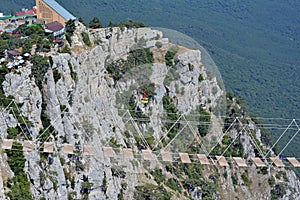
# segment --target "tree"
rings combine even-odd
[[[96,17],[94,17],[89,23],[89,27],[92,28],[102,28],[103,26],[99,19]]]
[[[31,72],[32,74],[35,78],[36,85],[38,86],[41,91],[43,87],[42,83],[43,84],[44,77],[49,67],[50,67],[49,63],[49,59],[50,58],[37,55],[35,55],[32,57],[32,61],[33,65],[31,69],[32,70]]]
[[[23,54],[26,53],[30,53],[32,49],[33,41],[30,39],[28,39],[24,41],[22,48],[22,52]]]
[[[24,170],[26,160],[22,151],[22,146],[19,142],[14,142],[12,148],[15,151],[11,150],[6,150],[7,157],[8,157],[7,161],[11,169],[14,173],[14,177],[9,179],[8,180],[7,185],[10,190],[7,194],[8,197],[12,200],[24,199],[25,200],[31,200],[32,196],[30,190],[30,183]]]
[[[37,43],[36,51],[39,52],[49,52],[51,49],[52,44],[51,43],[47,38],[44,38],[40,37]]]
[[[116,27],[117,25],[118,24],[114,24],[114,23],[110,21],[108,25],[108,27]]]
[[[80,23],[81,23],[85,26],[87,26],[82,17],[78,17],[80,18],[78,19]]]
[[[81,33],[84,43],[86,44],[86,45],[90,47],[92,44],[89,38],[89,37],[88,33],[84,32]]]
[[[72,36],[76,28],[74,20],[71,19],[67,21],[66,24],[65,28],[67,33],[70,33]]]

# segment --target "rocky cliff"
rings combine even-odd
[[[214,165],[213,157],[209,165],[202,165],[194,159],[194,155],[207,153],[215,146],[210,155],[220,155],[224,152],[226,157],[239,156],[247,160],[260,154],[251,141],[254,137],[261,147],[260,131],[252,120],[248,118],[234,98],[228,98],[228,105],[223,105],[222,109],[235,110],[230,119],[241,117],[233,126],[224,128],[224,119],[217,115],[220,99],[225,98],[225,93],[220,87],[216,78],[208,76],[201,59],[201,52],[170,43],[167,38],[163,38],[162,32],[146,28],[135,29],[119,27],[89,30],[79,24],[72,38],[71,53],[61,53],[56,49],[45,55],[40,55],[39,59],[46,58],[48,64],[42,65],[35,60],[29,61],[25,67],[6,73],[2,87],[5,95],[14,100],[2,111],[1,124],[2,140],[11,135],[10,128],[17,128],[19,132],[15,140],[24,145],[24,140],[34,141],[35,150],[25,153],[24,170],[27,178],[30,182],[30,190],[34,199],[198,199],[269,199],[276,196],[283,199],[300,198],[300,183],[292,171],[270,165],[259,169],[252,162],[245,168],[240,168],[232,161],[225,167]],[[2,182],[5,190],[0,191],[3,197],[12,189],[7,180],[15,175],[6,152],[2,152],[1,161]],[[182,163],[179,159],[178,153],[190,153],[191,164]],[[174,163],[163,161],[161,151],[171,152]],[[156,158],[147,160],[142,155],[142,150],[151,150]],[[92,43],[91,47],[84,44],[81,32],[87,32]],[[45,142],[53,142],[54,146],[53,152],[45,153]],[[113,147],[114,152],[111,157],[105,156],[104,147]],[[123,149],[133,149],[133,159],[127,159]],[[84,154],[84,147],[91,147],[91,155]],[[70,144],[74,147],[69,154],[65,144]],[[251,124],[250,128],[246,130],[242,128],[244,124]],[[226,132],[226,139],[216,140]]]

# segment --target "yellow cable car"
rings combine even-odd
[[[142,103],[147,104],[149,102],[148,98],[142,98],[141,101]]]

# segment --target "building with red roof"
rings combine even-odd
[[[29,10],[25,10],[21,12],[16,13],[16,16],[31,15],[36,15],[37,13],[37,12],[36,8],[33,8]]]
[[[57,38],[58,38],[64,35],[65,31],[65,29],[63,25],[57,21],[53,21],[55,22],[48,23],[45,25],[46,31],[46,32],[53,33],[54,37]]]

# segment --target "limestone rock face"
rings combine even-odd
[[[156,151],[164,145],[164,141],[171,141],[166,134],[167,130],[165,124],[166,118],[163,99],[167,94],[182,116],[192,114],[200,107],[211,114],[212,126],[206,140],[220,136],[222,131],[222,120],[212,110],[219,106],[218,101],[225,95],[216,78],[209,78],[201,58],[201,52],[180,47],[174,58],[174,67],[167,66],[164,60],[164,56],[168,49],[174,45],[164,38],[162,32],[148,28],[133,29],[129,28],[108,28],[93,30],[88,30],[84,27],[79,25],[73,37],[72,54],[59,54],[53,51],[50,55],[53,63],[45,75],[42,90],[38,88],[31,74],[31,64],[14,72],[8,73],[2,86],[5,94],[13,96],[17,103],[22,103],[21,111],[32,123],[30,130],[31,136],[38,148],[31,152],[25,152],[26,162],[25,171],[31,181],[31,191],[35,199],[43,198],[50,199],[77,199],[87,197],[91,199],[133,199],[136,186],[148,183],[157,184],[150,172],[156,167],[164,166],[159,160],[143,162],[139,151],[148,145]],[[262,199],[270,198],[270,187],[265,187],[263,192],[256,187],[261,183],[266,184],[268,177],[274,172],[269,171],[267,175],[261,176],[257,173],[257,168],[248,168],[248,174],[254,177],[250,186],[242,183],[238,189],[234,186],[230,177],[236,174],[241,183],[241,173],[238,168],[214,168],[209,166],[203,170],[204,178],[211,180],[210,174],[222,174],[227,173],[227,178],[221,177],[218,181],[220,188],[218,193],[214,194],[215,199],[232,199],[233,196],[251,199],[255,196]],[[119,61],[126,61],[131,50],[149,48],[155,59],[153,65],[143,65],[127,71],[118,81],[113,78],[106,68],[109,64]],[[45,141],[54,142],[54,153],[43,153],[43,143],[40,138],[42,134],[49,134],[42,124],[41,114],[45,114],[49,117],[53,130]],[[286,198],[293,197],[298,198],[300,193],[299,182],[294,173],[283,168],[289,180],[290,193],[286,192]],[[168,147],[172,149],[188,148],[195,140],[194,136],[198,134],[197,127],[187,125],[187,129],[182,132],[187,135],[183,142],[190,142],[182,147],[175,142]],[[18,123],[14,116],[8,111],[4,111],[0,123],[6,125],[0,128],[3,133],[2,138],[6,137],[6,127],[16,127]],[[129,111],[130,97],[134,98],[136,106],[144,114],[142,118],[149,123],[139,123],[132,111]],[[141,102],[141,86],[150,88],[154,85],[154,94],[150,97],[147,105]],[[202,199],[202,189],[199,185],[188,191],[193,199]],[[243,142],[243,147],[250,155],[254,155],[254,150],[247,136],[242,136]],[[118,151],[122,148],[131,148],[137,159],[133,160],[128,159]],[[90,48],[85,46],[80,35],[80,31],[86,31],[94,45]],[[109,158],[104,156],[103,147],[114,147],[116,158]],[[66,143],[74,145],[73,153],[67,155],[64,148]],[[174,195],[173,199],[180,199],[185,198],[183,194],[175,194],[169,186],[166,190]],[[92,155],[85,155],[83,151],[86,145],[93,149]],[[164,169],[163,173],[170,178],[177,177]],[[252,128],[260,139],[259,129]],[[232,137],[239,133],[232,131]],[[157,42],[161,44],[161,48],[157,48]],[[197,118],[190,118],[189,121],[198,120]],[[0,190],[0,196],[4,193]]]

